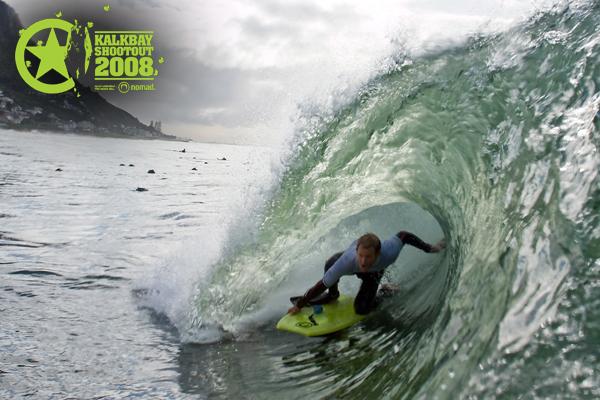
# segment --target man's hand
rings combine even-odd
[[[436,244],[431,247],[431,253],[435,253],[439,252],[445,248],[446,247],[445,240],[443,239]]]
[[[288,313],[292,315],[296,314],[302,310],[298,307],[294,305],[294,306],[288,309]]]

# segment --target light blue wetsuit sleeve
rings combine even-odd
[[[356,272],[355,251],[356,241],[354,241],[344,252],[328,270],[324,275],[323,280],[324,285],[329,288],[337,282],[342,276],[346,275],[350,275]]]

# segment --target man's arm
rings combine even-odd
[[[301,298],[296,301],[295,306],[300,309],[308,304],[310,300],[316,297],[325,291],[327,288],[321,279],[315,285],[308,290]]]
[[[344,276],[344,269],[352,265],[353,259],[352,253],[346,252],[336,260],[334,264],[325,272],[323,279],[319,281],[312,287],[297,301],[295,305],[288,310],[288,313],[294,314],[300,311],[301,308],[305,306],[313,299],[325,291],[329,287],[336,283],[343,274]],[[327,286],[325,282],[328,282],[329,286]]]
[[[397,235],[404,244],[408,244],[418,248],[425,252],[430,253],[436,253],[440,251],[446,246],[442,239],[437,245],[431,245],[423,241],[415,235],[409,232],[405,231],[400,231]]]

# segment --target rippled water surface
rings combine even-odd
[[[172,142],[95,138],[80,136],[2,131],[0,137],[0,299],[1,397],[63,398],[68,395],[78,398],[132,396],[139,393],[147,397],[180,397],[184,394],[178,381],[188,367],[177,332],[167,320],[139,301],[146,279],[156,275],[161,279],[161,268],[187,252],[194,252],[178,264],[187,268],[185,279],[190,278],[207,240],[218,241],[236,209],[249,204],[246,197],[260,189],[257,179],[270,171],[270,151],[262,148]],[[193,392],[206,393],[200,387]]]

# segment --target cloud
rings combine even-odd
[[[34,0],[8,0],[20,15],[25,24],[50,16],[60,9],[67,19],[82,14],[98,16],[99,25],[117,29],[154,29],[157,52],[166,58],[156,83],[158,91],[108,95],[109,101],[124,108],[143,121],[161,119],[165,131],[175,134],[214,129],[219,135],[228,134],[235,136],[236,128],[246,138],[254,130],[258,139],[263,140],[265,131],[274,132],[274,141],[281,140],[293,129],[293,118],[299,105],[308,103],[314,109],[324,109],[344,102],[339,93],[350,94],[384,67],[387,58],[401,49],[415,55],[456,40],[479,29],[485,22],[499,16],[521,18],[525,13],[522,2],[458,0],[449,7],[444,0],[384,0],[373,2],[332,0],[327,2],[312,0],[296,1],[256,0],[252,2],[237,0],[178,1],[156,0],[119,0],[111,3],[111,13],[98,12],[106,1],[94,0],[75,3],[66,0],[44,3]]]
[[[164,122],[176,121],[179,123],[216,124],[227,127],[251,125],[262,121],[259,104],[264,104],[268,98],[273,98],[280,87],[277,81],[269,78],[269,69],[263,69],[248,71],[238,68],[218,68],[208,65],[199,59],[195,50],[187,48],[173,48],[164,51],[167,63],[156,81],[158,93],[130,93],[125,96],[116,93],[110,96],[111,101],[124,107],[137,115],[143,115],[148,119],[160,119]]]
[[[104,3],[96,0],[76,5],[60,0],[43,10],[32,0],[24,0],[15,5],[22,10],[29,9],[29,20],[46,17],[61,8],[67,19],[77,15],[88,15],[105,29],[140,29],[150,25],[155,32],[156,50],[168,60],[160,69],[160,74],[155,83],[158,89],[155,93],[104,94],[108,100],[130,112],[143,121],[162,119],[164,131],[170,132],[168,127],[190,125],[185,131],[192,131],[194,126],[217,126],[221,132],[235,128],[246,131],[253,128],[277,132],[281,136],[291,129],[290,119],[296,111],[296,106],[307,99],[326,98],[341,80],[364,80],[376,59],[388,51],[381,32],[369,32],[370,28],[364,25],[370,18],[357,12],[351,3],[328,3],[324,5],[315,1],[296,1],[282,2],[263,0],[250,3],[233,0],[225,3],[218,1],[197,2],[186,0],[173,4],[164,0],[119,0],[112,4],[111,13],[98,13]],[[369,35],[377,44],[371,46]],[[353,36],[362,32],[362,37]]]
[[[356,12],[351,4],[334,5],[329,8],[324,7],[322,3],[312,3],[305,1],[292,1],[282,2],[270,0],[263,0],[253,3],[257,9],[254,14],[246,18],[241,18],[236,20],[242,27],[244,33],[260,39],[265,39],[282,36],[294,40],[302,37],[309,33],[327,32],[327,27],[334,27],[351,26],[360,20],[361,16]]]

